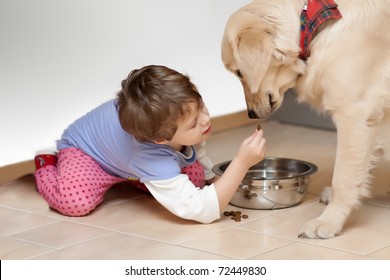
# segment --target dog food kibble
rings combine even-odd
[[[258,131],[261,130],[261,125],[259,124],[258,123],[257,128]]]
[[[224,216],[231,216],[231,220],[234,220],[236,222],[240,222],[242,218],[243,219],[247,219],[248,217],[248,215],[247,214],[243,214],[243,216],[241,211],[225,211],[224,214]]]

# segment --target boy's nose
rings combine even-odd
[[[207,114],[205,114],[201,121],[201,124],[204,125],[208,125],[210,122],[210,116]]]

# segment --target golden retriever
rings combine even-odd
[[[337,145],[331,192],[324,191],[320,199],[328,205],[318,218],[306,222],[298,236],[302,238],[331,238],[340,234],[346,221],[352,210],[358,206],[361,196],[369,196],[370,172],[383,150],[385,140],[381,133],[390,129],[390,0],[335,0],[342,17],[327,21],[317,30],[309,46],[310,55],[306,60],[300,59],[300,17],[303,7],[307,4],[307,0],[255,0],[238,10],[229,17],[225,29],[222,42],[222,60],[226,68],[239,78],[243,86],[249,117],[264,119],[280,107],[287,89],[294,88],[297,94],[298,101],[307,102],[320,111],[325,112],[331,116],[337,128]]]

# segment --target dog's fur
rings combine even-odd
[[[222,42],[222,59],[227,69],[237,75],[243,86],[249,117],[265,119],[281,106],[285,91],[290,88],[295,88],[298,100],[309,103],[320,111],[330,114],[337,128],[337,142],[336,157],[332,181],[332,195],[323,198],[328,204],[321,216],[306,223],[299,234],[301,238],[330,238],[340,234],[344,224],[352,209],[359,205],[359,198],[369,195],[370,171],[383,149],[385,137],[380,137],[383,131],[390,131],[390,0],[335,0],[343,17],[338,20],[330,20],[318,31],[310,45],[310,57],[305,62],[299,58],[300,14],[306,0],[255,0],[232,14],[227,22]]]

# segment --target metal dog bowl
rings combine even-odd
[[[233,205],[240,207],[254,209],[279,209],[293,206],[299,204],[303,199],[309,184],[309,176],[318,170],[317,166],[311,163],[295,159],[279,158],[271,158],[264,158],[266,159],[251,167],[248,171],[230,202]],[[220,177],[227,168],[231,161],[226,161],[214,166],[212,171]]]

